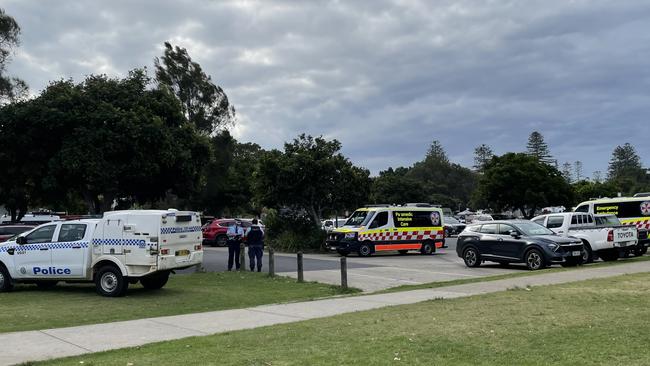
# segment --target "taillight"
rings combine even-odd
[[[195,245],[194,248],[195,251],[200,251],[202,249],[202,245],[198,244],[200,245]]]
[[[607,239],[608,242],[613,242],[614,240],[614,232],[613,230],[609,230],[608,232]]]
[[[160,252],[161,255],[168,255],[169,253],[169,249],[161,249]]]

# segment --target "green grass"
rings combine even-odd
[[[181,363],[191,365],[494,365],[648,365],[650,358],[650,349],[646,342],[650,321],[650,309],[647,295],[650,291],[650,274],[637,274],[561,285],[514,289],[510,291],[453,300],[437,300],[339,316],[202,337],[196,337],[126,349],[50,361],[44,365],[170,365]]]
[[[530,271],[524,269],[518,273],[511,273],[482,277],[470,278],[445,281],[441,281],[412,285],[403,285],[375,292],[376,293],[388,293],[422,289],[435,288],[481,282],[485,282],[511,278],[532,276],[550,273],[560,271],[567,271],[580,270],[584,269],[628,264],[634,262],[650,261],[650,256],[640,256],[627,258],[612,262],[599,262],[577,267],[567,267],[553,266],[542,270]],[[519,268],[524,268],[522,264],[518,264]]]
[[[131,285],[126,297],[120,298],[105,298],[96,294],[94,286],[90,284],[68,285],[61,285],[49,290],[40,290],[34,285],[22,285],[8,293],[0,293],[0,332],[8,332],[43,329],[171,315],[250,307],[256,305],[312,299],[359,291],[352,289],[344,292],[338,287],[316,283],[297,283],[292,279],[282,277],[270,278],[263,274],[247,272],[227,272],[223,273],[199,273],[183,275],[172,275],[168,283],[162,290],[154,291],[146,290],[139,285]]]

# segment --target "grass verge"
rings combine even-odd
[[[125,298],[105,298],[96,294],[94,286],[89,284],[69,285],[61,285],[49,290],[41,290],[32,285],[22,285],[8,293],[0,293],[0,332],[8,332],[44,329],[154,317],[249,307],[258,305],[302,300],[302,301],[358,291],[354,289],[344,291],[338,287],[313,282],[309,283],[298,283],[293,279],[278,277],[272,279],[261,273],[243,272],[227,272],[223,273],[199,273],[184,275],[173,275],[166,286],[158,291],[147,290],[138,285],[131,286]]]
[[[650,274],[636,274],[561,285],[515,289],[503,292],[453,300],[437,300],[313,320],[203,337],[197,337],[45,362],[44,365],[169,365],[179,363],[209,365],[393,365],[546,365],[550,364],[587,365],[607,364],[628,365],[648,365],[650,350],[645,341],[650,323],[650,309],[647,305],[647,294],[650,289]]]

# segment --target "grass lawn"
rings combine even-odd
[[[162,290],[156,291],[145,290],[141,285],[131,285],[125,298],[106,298],[96,294],[94,285],[89,284],[69,285],[61,285],[49,290],[39,290],[35,285],[19,285],[14,291],[7,293],[0,293],[0,332],[7,332],[54,328],[97,323],[228,309],[325,297],[343,293],[340,288],[324,284],[314,283],[298,283],[293,279],[278,277],[272,279],[261,273],[243,272],[227,272],[223,273],[199,273],[183,275],[172,275],[168,283]],[[345,293],[357,292],[350,289]]]
[[[192,365],[506,365],[546,365],[551,364],[574,365],[647,365],[650,361],[650,351],[647,340],[650,318],[648,295],[650,291],[650,274],[636,274],[562,285],[516,289],[504,292],[452,300],[439,300],[275,326],[153,344],[140,347],[49,361],[46,365],[169,365],[182,363]]]

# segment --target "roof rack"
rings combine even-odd
[[[650,197],[650,192],[641,192],[639,193],[635,193],[633,197]]]
[[[368,204],[363,207],[390,207],[394,205],[386,204]]]
[[[436,205],[428,203],[406,203],[401,206],[408,207],[441,207],[441,205]]]

